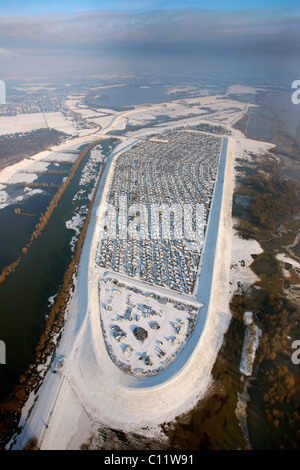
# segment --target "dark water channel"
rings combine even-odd
[[[44,328],[45,320],[50,304],[49,299],[57,293],[65,271],[71,259],[72,253],[72,239],[76,232],[66,227],[66,222],[71,220],[77,213],[86,215],[91,193],[94,188],[102,163],[96,160],[83,186],[82,179],[83,173],[89,163],[91,151],[87,155],[81,163],[71,182],[54,211],[46,227],[39,238],[32,244],[16,269],[0,287],[0,339],[5,342],[6,350],[6,364],[0,365],[0,398],[9,393],[20,376],[34,359],[35,355],[35,346]],[[20,245],[23,247],[37,220],[32,217],[22,216],[18,218],[13,214],[11,208],[2,217],[14,217],[15,226],[11,229],[15,239],[14,243],[9,243],[9,233],[4,243],[11,253]],[[39,210],[51,201],[51,193],[44,197],[45,201],[34,196],[26,201],[27,209],[31,212]],[[108,155],[117,143],[116,139],[107,139],[97,146],[103,155]],[[22,231],[17,228],[17,223],[22,223]]]

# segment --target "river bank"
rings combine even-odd
[[[248,377],[244,376],[244,390],[240,397],[240,418],[245,428],[245,435],[252,449],[261,449],[295,448],[299,446],[292,421],[285,421],[283,417],[289,415],[291,408],[287,403],[283,408],[274,400],[273,407],[274,415],[272,420],[267,412],[267,402],[264,398],[269,392],[269,386],[265,376],[269,371],[275,374],[278,368],[286,367],[288,381],[297,383],[297,368],[291,361],[292,351],[291,346],[293,339],[297,339],[297,328],[293,327],[295,321],[293,312],[299,302],[298,288],[300,280],[297,270],[299,263],[299,255],[294,248],[298,244],[299,222],[299,213],[294,215],[288,220],[271,230],[257,225],[249,212],[249,206],[251,199],[251,174],[260,175],[262,180],[278,176],[287,180],[298,182],[299,161],[295,156],[296,135],[292,132],[298,122],[289,119],[286,129],[282,119],[285,114],[283,107],[278,121],[275,111],[279,102],[275,102],[275,108],[272,113],[272,125],[276,132],[270,135],[270,122],[266,124],[269,133],[261,136],[267,140],[268,136],[275,145],[266,158],[252,159],[251,173],[246,171],[240,175],[235,202],[234,211],[238,218],[238,226],[241,234],[257,241],[260,245],[262,250],[259,256],[253,258],[252,268],[258,278],[255,283],[256,289],[253,293],[254,320],[256,328],[260,329],[260,339],[252,366],[252,374]],[[268,295],[280,296],[285,306],[284,313],[273,326],[264,326],[272,308],[268,303]],[[277,412],[281,417],[281,432],[275,429]],[[293,399],[295,413],[299,405],[299,395],[296,394]],[[286,337],[284,341],[278,340],[276,348],[274,339],[282,336]],[[268,101],[269,113],[271,113],[272,102],[270,96]],[[266,346],[270,352],[266,359]],[[284,400],[284,391],[281,398]]]

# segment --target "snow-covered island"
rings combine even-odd
[[[110,119],[105,115],[102,129],[93,135],[95,139],[106,136],[112,130],[140,124],[145,126],[138,130],[125,132],[120,139],[120,143],[108,159],[97,193],[81,255],[75,287],[66,311],[66,321],[56,354],[37,393],[32,393],[23,411],[20,431],[9,445],[18,450],[32,437],[37,438],[39,449],[79,449],[99,425],[165,440],[160,425],[191,409],[208,392],[211,381],[211,371],[230,321],[229,302],[240,278],[252,281],[250,268],[252,247],[246,248],[233,229],[231,215],[232,199],[235,182],[235,158],[240,156],[247,150],[263,154],[268,148],[268,144],[247,139],[232,126],[248,110],[248,105],[231,99],[225,96],[201,96],[143,107],[139,106],[124,112],[111,111]],[[133,270],[130,274],[120,257],[103,259],[99,234],[99,228],[114,176],[120,169],[119,162],[124,162],[124,154],[135,145],[149,145],[149,138],[162,133],[161,139],[155,138],[151,145],[159,146],[172,160],[172,133],[179,125],[191,142],[200,136],[208,136],[202,142],[220,142],[217,166],[210,166],[209,204],[207,209],[201,247],[194,257],[191,251],[191,278],[183,276],[184,268],[180,263],[187,251],[173,250],[165,263],[167,270],[152,276],[154,245],[139,253],[135,251],[140,261],[132,264]],[[186,175],[182,166],[182,194],[192,196],[193,174],[190,175],[190,185],[184,186]],[[218,136],[209,132],[209,126],[220,126],[230,133]],[[153,127],[153,119],[163,114],[169,116],[170,120]],[[77,100],[71,97],[68,105],[80,113]],[[168,274],[171,267],[176,274],[172,283]],[[203,133],[196,127],[202,124],[209,125]],[[147,261],[144,271],[139,268],[143,259]],[[205,175],[205,167],[198,164],[200,173]],[[110,253],[117,254],[116,243]],[[92,110],[87,118],[93,122]],[[179,264],[179,270],[175,269],[175,259]],[[131,185],[139,179],[132,177]],[[163,134],[170,131],[168,140]],[[97,124],[101,125],[101,118],[97,117]],[[140,191],[139,196],[146,194]]]

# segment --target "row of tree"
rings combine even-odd
[[[45,175],[46,174],[65,174],[69,173],[69,169],[62,170],[56,169],[45,169],[47,170],[36,172],[39,174]]]
[[[21,209],[22,208],[16,208],[15,207],[14,212],[16,215],[20,215],[32,217],[36,217],[36,215],[35,214],[27,213],[23,212],[22,214]]]
[[[55,340],[63,325],[65,317],[65,309],[71,293],[74,287],[73,281],[76,274],[82,248],[89,222],[92,209],[101,177],[105,167],[105,163],[103,163],[101,171],[99,175],[84,223],[78,238],[73,256],[65,273],[58,293],[53,304],[51,306],[47,318],[44,330],[40,337],[37,345],[35,349],[35,363],[30,365],[25,373],[20,377],[19,384],[15,386],[13,392],[0,403],[0,447],[4,446],[10,437],[16,430],[21,410],[32,390],[36,388],[40,383],[42,379],[38,371],[39,365],[44,364],[48,356],[54,352],[56,345]],[[99,142],[98,141],[88,147],[87,151]]]
[[[33,188],[57,188],[61,185],[51,182],[52,183],[42,182],[22,182],[20,183],[7,183],[7,185],[16,186],[26,187]]]

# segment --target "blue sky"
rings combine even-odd
[[[12,72],[18,70],[42,71],[69,70],[95,70],[108,72],[112,69],[161,71],[168,70],[192,72],[218,66],[222,70],[229,68],[239,70],[278,72],[290,69],[295,75],[295,79],[300,77],[299,57],[300,43],[300,9],[299,0],[188,0],[184,1],[132,0],[64,0],[58,1],[14,0],[10,1],[0,0],[0,71]]]
[[[0,15],[37,15],[53,13],[73,13],[85,11],[109,11],[132,12],[143,12],[155,10],[190,9],[220,10],[225,11],[237,11],[260,8],[282,8],[286,9],[299,7],[299,0],[184,0],[171,0],[167,1],[151,0],[66,0],[59,1],[15,0],[9,1],[5,0],[0,0],[1,11]]]

